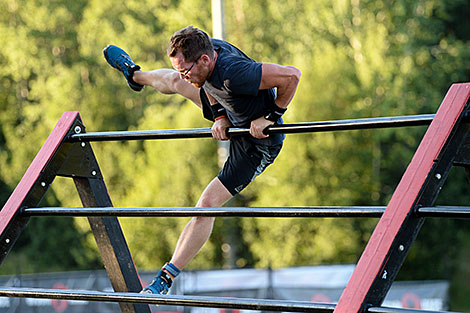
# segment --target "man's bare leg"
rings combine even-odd
[[[171,262],[172,263],[181,270],[186,266],[199,251],[209,238],[212,231],[215,218],[213,217],[208,217],[202,216],[192,218],[182,232],[177,243]],[[196,206],[197,207],[220,207],[233,196],[231,194],[217,177],[211,181],[202,194]]]
[[[192,101],[200,107],[201,107],[200,93],[200,89],[194,86],[181,78],[179,73],[173,69],[158,69],[150,71],[136,71],[133,75],[133,79],[136,83],[149,86],[164,94],[179,94]]]

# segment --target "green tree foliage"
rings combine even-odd
[[[140,93],[131,92],[120,74],[105,62],[101,50],[109,43],[123,47],[144,70],[170,66],[166,53],[168,39],[175,30],[191,24],[211,32],[210,3],[202,0],[158,1],[43,1],[9,0],[1,3],[0,32],[0,62],[3,70],[0,76],[0,193],[3,204],[64,110],[79,110],[89,131],[209,127],[196,106],[178,96],[161,95],[147,87]],[[435,112],[452,82],[468,80],[470,69],[468,23],[469,7],[465,0],[387,1],[225,0],[226,38],[256,60],[298,66],[303,72],[296,96],[285,117],[286,122],[293,122],[431,113]],[[233,205],[269,206],[340,205],[386,205],[425,131],[424,126],[414,128],[289,135],[279,159],[234,201]],[[272,267],[357,261],[377,221],[373,219],[244,219],[217,219],[213,237],[190,266],[194,268],[220,267],[226,265]],[[209,139],[92,144],[115,206],[193,206],[206,184],[218,173],[216,143]],[[121,222],[137,265],[141,268],[157,268],[170,257],[178,235],[187,220],[183,218],[122,218]],[[443,249],[468,238],[464,223],[431,221],[425,226],[403,272],[403,279],[419,278],[433,270],[436,278],[446,278],[453,274],[458,249],[451,249],[442,257],[433,252],[435,242],[440,241]],[[72,222],[56,222],[77,235],[81,247],[63,267],[96,266],[96,248],[86,220],[78,218]],[[455,171],[438,201],[447,204],[468,204],[468,188],[462,174]],[[44,205],[81,206],[73,185],[66,179],[58,179]],[[35,248],[34,241],[52,234],[34,219],[34,230],[22,239],[17,255],[29,255]],[[422,266],[422,272],[413,269],[417,264],[439,264],[439,271]],[[445,232],[454,227],[458,232]]]
[[[336,1],[314,2],[292,1],[282,5],[274,1],[267,1],[253,6],[249,1],[235,1],[230,11],[234,12],[232,26],[228,31],[229,39],[241,45],[244,50],[260,59],[301,66],[302,79],[294,102],[286,115],[286,121],[304,121],[430,113],[435,112],[451,82],[465,81],[469,63],[463,59],[467,53],[463,48],[465,38],[456,37],[457,29],[466,22],[453,19],[452,12],[460,5],[442,1],[395,2],[377,1]],[[279,160],[250,190],[257,199],[252,205],[354,205],[386,204],[412,156],[424,132],[424,127],[399,130],[387,130],[289,136]],[[320,225],[326,225],[324,220],[309,221],[287,220],[277,223],[268,220],[244,221],[254,242],[250,247],[261,264],[274,264],[284,266],[293,262],[282,250],[295,251],[300,247],[284,229],[295,230],[305,223],[309,226],[300,232],[308,235],[311,254],[307,253],[294,257],[297,264],[308,264],[322,262],[355,262],[376,221],[342,221],[329,226],[324,232],[331,235],[317,236]],[[336,229],[357,229],[351,243],[341,237],[335,238]],[[461,187],[449,200],[467,198]],[[466,183],[460,177],[447,183],[461,186]],[[335,246],[334,252],[329,256],[326,248],[313,251],[317,247]],[[452,21],[454,28],[444,27],[443,16]],[[265,232],[272,235],[262,236],[270,239],[257,243],[256,238]],[[258,15],[263,15],[270,23],[259,23]],[[423,259],[417,258],[414,265],[422,263]],[[277,242],[284,242],[287,246],[280,246]],[[297,51],[293,55],[286,51]],[[445,271],[439,271],[441,278]],[[247,32],[254,36],[244,36]]]
[[[0,21],[1,42],[0,61],[3,69],[0,78],[0,180],[8,186],[7,190],[13,190],[63,111],[73,108],[73,103],[80,101],[80,88],[77,84],[76,65],[79,55],[76,50],[78,43],[76,25],[80,22],[81,11],[85,3],[77,1],[67,5],[58,1],[5,1],[0,4],[0,8],[3,12]],[[16,268],[25,270],[62,270],[70,268],[86,268],[97,259],[93,254],[89,260],[82,246],[83,237],[75,231],[73,220],[47,219],[42,221],[34,219],[14,249],[20,253],[7,261],[2,268],[3,273],[15,272]],[[60,204],[52,192],[43,202],[50,204]],[[2,207],[9,195],[2,191]],[[45,227],[51,223],[55,224],[55,229]],[[38,256],[42,251],[46,254]]]

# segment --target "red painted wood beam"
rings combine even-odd
[[[365,301],[374,281],[385,274],[384,269],[393,242],[409,214],[413,212],[415,203],[419,200],[420,192],[434,163],[441,151],[462,112],[470,94],[470,83],[452,85],[442,103],[394,193],[383,215],[379,221],[335,309],[334,313],[353,313],[362,312],[366,305]]]
[[[53,156],[60,146],[79,113],[77,110],[72,112],[65,112],[60,119],[42,147],[29,167],[20,182],[15,189],[0,212],[0,235],[3,234],[6,229],[17,213],[22,203],[27,196]]]

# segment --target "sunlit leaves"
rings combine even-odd
[[[212,34],[210,2],[201,0],[119,1],[104,0],[80,1],[42,1],[8,0],[0,3],[0,66],[0,180],[11,189],[16,185],[63,111],[79,110],[88,131],[210,127],[196,106],[178,96],[161,95],[148,87],[139,93],[133,92],[119,72],[107,65],[101,50],[108,44],[120,45],[145,70],[171,66],[165,54],[169,37],[177,30],[188,25],[199,27]],[[285,116],[285,122],[295,122],[430,113],[435,112],[451,82],[468,80],[470,69],[467,34],[457,25],[465,25],[466,0],[388,1],[328,0],[314,1],[292,0],[224,0],[224,9],[227,40],[239,47],[255,60],[296,66],[302,70],[302,78],[296,95]],[[243,192],[237,204],[254,206],[354,205],[386,204],[424,132],[424,127],[398,130],[359,131],[288,136],[279,158]],[[93,146],[114,204],[118,206],[193,206],[206,185],[218,172],[216,142],[210,139],[97,143]],[[245,266],[285,266],[356,261],[377,220],[271,219],[249,219],[234,220],[240,232],[239,242],[229,242],[243,251],[233,263]],[[170,257],[179,233],[187,220],[179,218],[135,218],[121,221],[138,267],[155,268]],[[190,265],[194,268],[217,267],[227,263],[220,247],[228,242],[226,222],[217,219],[213,238]],[[54,197],[45,199],[67,206],[81,206],[73,185],[60,179],[53,187]],[[86,236],[83,265],[88,258],[93,265],[93,240],[86,219],[76,219],[77,231]],[[462,195],[461,185],[450,188],[451,194]]]

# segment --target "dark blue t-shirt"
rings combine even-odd
[[[212,39],[213,45],[218,54],[217,60],[212,75],[206,81],[202,88],[222,105],[226,109],[228,118],[235,127],[249,128],[252,121],[266,114],[274,103],[276,97],[274,89],[259,90],[262,72],[262,64],[256,62],[247,56],[240,50],[232,45],[222,40]],[[284,140],[284,134],[272,134],[269,138],[255,140],[268,145],[280,143]],[[282,125],[282,118],[277,123]]]

